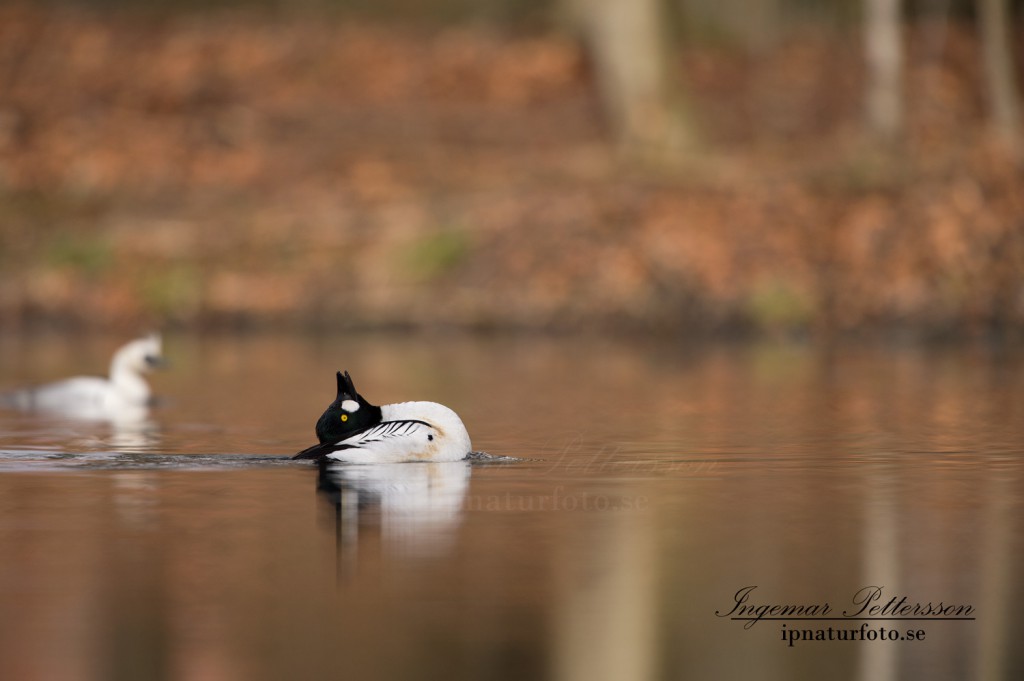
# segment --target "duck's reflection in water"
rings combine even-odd
[[[320,464],[317,491],[334,508],[339,553],[344,559],[344,566],[352,566],[360,541],[370,535],[378,535],[384,552],[388,554],[427,556],[447,553],[456,539],[472,468],[467,460],[451,462],[363,464]]]

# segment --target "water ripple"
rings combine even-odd
[[[0,471],[6,472],[29,471],[96,470],[156,470],[200,470],[246,468],[258,466],[295,465],[289,456],[278,456],[235,454],[158,454],[104,451],[82,452],[69,452],[35,449],[0,449]]]

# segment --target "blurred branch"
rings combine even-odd
[[[979,26],[991,120],[996,133],[1012,147],[1015,153],[1022,152],[1022,137],[1020,103],[1020,95],[1017,87],[1010,33],[1010,13],[1007,0],[979,0]]]
[[[869,131],[881,139],[890,141],[897,137],[902,130],[904,117],[902,72],[903,62],[903,50],[901,36],[901,25],[900,0],[865,0],[864,38],[865,56],[867,66],[866,97],[866,122]]]
[[[617,141],[626,148],[643,151],[678,150],[692,141],[692,132],[686,124],[681,106],[681,96],[668,74],[666,41],[661,0],[565,0],[571,21],[582,33],[595,67],[595,75],[605,112]]]

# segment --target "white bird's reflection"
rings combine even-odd
[[[120,452],[139,453],[152,451],[160,442],[161,433],[159,424],[148,417],[148,410],[128,418],[107,419],[103,421],[95,421],[89,425],[89,430],[102,429],[101,431],[89,434],[83,433],[81,428],[76,429],[76,436],[70,440],[76,448],[91,450],[102,449],[112,449]]]
[[[384,549],[389,553],[404,555],[438,555],[447,552],[454,542],[462,516],[464,501],[469,485],[471,466],[468,461],[448,462],[360,464],[321,464],[318,478],[318,492],[335,507],[339,548],[353,558],[357,549],[361,531],[378,529]]]

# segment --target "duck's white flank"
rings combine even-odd
[[[381,406],[382,422],[360,433],[335,444],[339,449],[326,455],[329,460],[351,463],[381,463],[415,461],[457,461],[465,458],[472,449],[469,435],[459,416],[450,408],[434,402],[404,402]]]
[[[125,413],[145,409],[152,396],[150,387],[142,375],[160,364],[162,347],[160,336],[153,335],[130,342],[118,350],[113,357],[108,378],[92,377],[76,377],[49,384],[17,391],[6,395],[6,402],[15,407],[25,410],[36,410],[56,413],[73,418],[96,419],[116,418]]]

